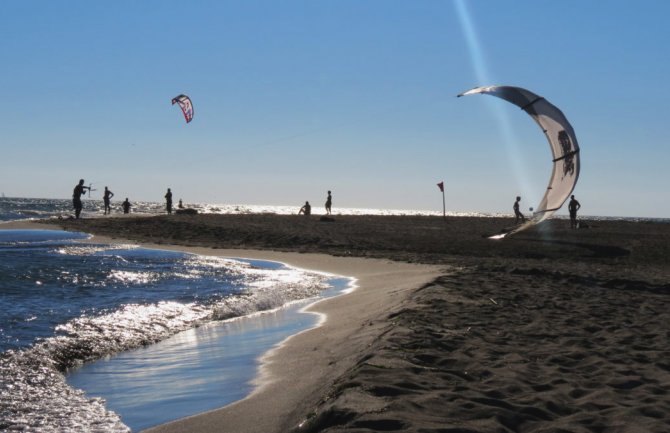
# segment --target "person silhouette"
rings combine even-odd
[[[525,217],[520,211],[520,205],[521,197],[517,196],[513,206],[513,208],[515,216],[515,224],[519,222],[519,218],[523,222],[525,222]]]
[[[569,211],[571,228],[574,229],[578,228],[577,217],[577,211],[581,208],[581,204],[576,200],[574,195],[571,195],[571,199],[569,203],[568,208]]]
[[[304,206],[300,208],[298,215],[303,214],[307,216],[309,216],[311,213],[311,206],[308,201],[306,201]]]
[[[183,209],[183,204],[182,199],[179,199],[178,206],[179,209]]]
[[[81,197],[85,192],[86,188],[90,190],[90,187],[84,186],[84,179],[80,179],[79,183],[75,187],[73,191],[73,206],[75,210],[75,219],[79,219],[81,212],[83,208]]]
[[[131,205],[127,197],[124,202],[122,204],[123,212],[124,214],[128,214],[130,211]]]
[[[165,193],[166,205],[166,209],[168,214],[171,214],[172,212],[172,193],[170,188],[168,188],[167,191],[166,195]]]
[[[328,192],[327,199],[325,205],[326,212],[329,216],[331,213],[332,201],[332,197],[330,189]]]
[[[115,195],[110,191],[106,185],[103,197],[104,207],[104,215],[111,214],[111,208],[110,204],[111,198]]]

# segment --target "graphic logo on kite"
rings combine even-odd
[[[561,130],[558,134],[558,140],[561,146],[564,162],[564,169],[563,178],[567,175],[574,175],[575,169],[574,159],[575,153],[569,136],[565,130]]]

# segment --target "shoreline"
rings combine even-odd
[[[92,396],[102,396],[106,401],[105,406],[120,415],[124,423],[134,431],[139,431],[223,407],[249,396],[261,382],[259,376],[261,357],[291,336],[318,326],[323,319],[322,315],[304,311],[305,307],[313,303],[315,298],[300,301],[293,301],[281,307],[219,321],[211,321],[200,326],[186,330],[156,343],[131,350],[117,353],[112,357],[100,359],[68,371],[66,381]],[[318,297],[336,296],[349,289],[349,280],[335,277],[334,285]]]
[[[436,278],[441,273],[432,266],[418,265],[400,265],[373,259],[328,258],[315,255],[296,257],[289,253],[259,254],[255,251],[243,250],[217,251],[220,255],[277,261],[305,269],[325,271],[355,278],[357,287],[352,292],[312,303],[304,310],[325,316],[325,320],[316,327],[291,336],[261,358],[261,367],[257,382],[258,386],[247,398],[218,409],[145,430],[149,432],[181,432],[185,431],[212,432],[221,431],[221,426],[226,426],[225,431],[246,432],[285,432],[297,427],[320,397],[323,389],[354,365],[359,353],[371,344],[383,323],[383,315],[400,307],[407,294]],[[208,250],[194,249],[189,251],[200,253]]]
[[[311,303],[304,310],[327,317],[318,326],[291,336],[262,357],[259,374],[255,381],[257,387],[248,397],[224,407],[143,430],[147,432],[217,432],[225,424],[226,431],[245,432],[285,432],[298,426],[302,417],[319,399],[321,390],[329,385],[324,380],[332,381],[354,365],[358,354],[371,344],[379,328],[383,323],[383,314],[399,307],[409,293],[433,280],[443,273],[446,266],[409,264],[380,259],[366,259],[347,257],[334,257],[322,254],[310,254],[242,249],[216,249],[204,247],[144,243],[129,239],[116,239],[95,235],[88,242],[118,243],[123,242],[137,243],[144,248],[182,251],[194,254],[281,262],[293,267],[347,277],[355,278],[355,289],[351,292]],[[56,229],[53,225],[31,222],[13,222],[2,225],[0,229]]]
[[[500,242],[481,237],[509,225],[509,218],[457,218],[374,216],[339,216],[333,221],[277,215],[202,215],[186,217],[172,215],[137,219],[95,219],[75,221],[49,221],[47,226],[96,233],[172,249],[174,244],[190,247],[208,247],[237,256],[247,247],[264,257],[294,257],[307,260],[314,252],[328,263],[341,262],[346,269],[372,262],[396,266],[433,265],[413,282],[399,284],[391,299],[372,294],[365,301],[378,312],[358,311],[348,303],[328,305],[333,324],[340,314],[352,314],[354,319],[365,318],[353,334],[317,333],[313,345],[296,355],[297,365],[278,365],[286,369],[299,368],[325,353],[328,364],[307,380],[313,388],[293,391],[295,383],[265,401],[249,399],[216,411],[158,427],[155,431],[275,431],[279,432],[414,431],[436,432],[448,430],[484,433],[503,431],[545,432],[666,432],[670,426],[670,339],[667,331],[670,315],[670,223],[580,220],[584,228],[571,231],[564,220],[552,220]],[[286,413],[273,407],[286,391],[296,400]],[[239,418],[229,422],[224,412]],[[391,284],[399,281],[390,273]],[[262,422],[267,430],[255,429]]]

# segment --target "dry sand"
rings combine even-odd
[[[335,217],[335,221],[277,215],[177,216],[151,218],[111,218],[55,222],[70,230],[79,230],[147,242],[221,248],[250,248],[396,260],[390,268],[409,262],[438,265],[439,277],[435,267],[415,267],[381,270],[386,261],[316,256],[311,264],[300,265],[300,256],[312,261],[312,254],[265,256],[305,267],[333,271],[340,263],[345,271],[335,273],[360,276],[361,290],[317,305],[314,309],[329,314],[324,326],[293,338],[269,358],[267,378],[276,380],[252,397],[226,408],[161,427],[157,431],[296,431],[537,432],[670,432],[670,223],[583,221],[588,229],[568,230],[566,221],[555,220],[506,240],[493,242],[480,236],[510,224],[505,219],[410,217]],[[305,378],[292,383],[289,377]]]

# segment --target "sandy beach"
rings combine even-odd
[[[670,331],[670,223],[582,220],[582,229],[570,231],[568,221],[554,220],[504,241],[492,241],[483,237],[511,224],[509,219],[382,216],[337,216],[331,221],[293,216],[263,215],[176,215],[145,218],[104,218],[50,221],[58,227],[156,246],[212,254],[282,261],[291,265],[357,277],[359,288],[353,293],[319,303],[311,308],[326,315],[324,326],[295,336],[265,358],[260,389],[249,398],[224,408],[158,427],[151,431],[235,432],[340,431],[506,432],[670,432]]]

